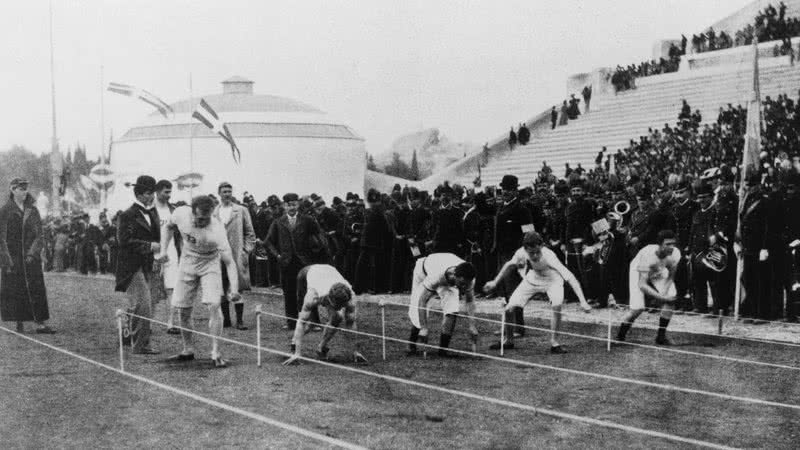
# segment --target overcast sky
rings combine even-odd
[[[565,96],[567,75],[650,58],[654,41],[698,31],[744,6],[749,0],[608,0],[440,1],[436,0],[282,1],[137,0],[133,1],[54,0],[54,19],[58,133],[62,151],[78,142],[86,144],[89,156],[96,156],[101,143],[101,65],[104,80],[132,84],[151,91],[170,103],[188,96],[191,72],[195,95],[220,93],[222,80],[234,74],[253,79],[257,93],[289,97],[316,106],[343,120],[367,139],[367,150],[375,154],[386,150],[397,136],[429,127],[438,127],[451,140],[481,144],[504,133],[510,125],[538,114]],[[0,151],[20,144],[38,153],[49,150],[51,131],[48,1],[41,0],[5,2],[0,7],[0,96],[5,104],[0,110]],[[146,105],[106,92],[104,121],[106,137],[112,128],[117,137],[152,111]]]

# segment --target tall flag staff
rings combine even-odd
[[[57,134],[56,119],[55,79],[54,64],[53,14],[52,0],[49,5],[50,21],[50,57],[51,79],[52,127],[52,135],[50,161],[51,169],[51,211],[54,216],[59,216],[61,207],[60,194],[61,181],[63,169],[63,162],[59,151]]]
[[[748,170],[759,170],[759,159],[761,148],[761,134],[762,114],[759,75],[758,52],[758,38],[753,39],[753,82],[752,95],[748,103],[745,140],[743,151],[743,157],[740,174],[739,199],[739,205],[737,219],[737,236],[740,236],[741,226],[741,211],[746,193],[745,182],[745,177]],[[746,298],[747,294],[742,282],[742,277],[744,266],[743,258],[740,251],[737,260],[736,285],[735,292],[734,315],[738,318],[740,305]]]

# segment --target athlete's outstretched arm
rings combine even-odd
[[[587,312],[591,310],[591,307],[586,300],[579,281],[571,271],[554,256],[552,257],[547,257],[546,262],[551,268],[557,271],[560,275],[570,286],[576,294],[583,309]]]

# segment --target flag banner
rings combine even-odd
[[[142,89],[132,86],[120,83],[110,82],[107,90],[123,95],[137,98],[154,107],[167,119],[169,113],[175,114],[170,105],[151,93]]]
[[[748,104],[746,120],[746,132],[744,141],[743,156],[740,173],[739,202],[738,208],[739,214],[739,219],[737,223],[737,230],[741,230],[741,218],[742,208],[746,194],[745,179],[748,169],[760,171],[761,133],[761,117],[762,111],[761,106],[758,57],[758,38],[753,40],[753,78],[752,95]],[[744,262],[740,256],[737,260],[734,312],[738,318],[740,305],[746,301],[747,294],[743,284]]]
[[[201,99],[199,104],[191,116],[205,125],[215,133],[222,137],[230,146],[233,159],[238,164],[241,159],[241,154],[227,125],[221,121],[218,115],[204,99]]]

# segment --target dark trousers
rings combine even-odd
[[[516,288],[522,280],[516,270],[509,275],[505,277],[497,287],[497,294],[503,298],[506,304]],[[524,322],[523,308],[516,308],[514,311],[513,322],[519,326],[514,327],[514,332],[525,335]],[[498,260],[498,267],[502,267],[513,255],[516,249],[502,249],[497,252]]]
[[[674,308],[681,310],[689,310],[692,306],[690,296],[690,292],[692,288],[689,277],[689,265],[688,256],[683,255],[677,266],[675,276],[675,281],[677,298],[677,302]]]
[[[287,324],[290,329],[294,329],[298,315],[297,280],[299,271],[303,268],[299,260],[293,259],[288,265],[281,267],[280,271],[283,294],[284,298],[285,314],[289,319],[287,319]]]
[[[710,286],[715,302],[718,296],[716,287],[719,274],[702,264],[694,263],[692,269],[692,278],[691,282],[692,286],[693,300],[694,309],[701,313],[708,313],[708,291]]]
[[[770,308],[769,301],[771,277],[769,271],[769,264],[759,261],[759,254],[750,255],[746,253],[743,258],[743,284],[745,296],[740,307],[740,315],[747,318],[766,319],[770,319]]]
[[[396,293],[405,292],[410,290],[413,267],[415,260],[412,255],[409,245],[405,239],[394,239],[393,242],[391,263],[389,289],[392,292]]]
[[[370,292],[375,293],[382,292],[385,287],[385,279],[386,272],[385,267],[389,265],[383,260],[384,252],[378,249],[370,248],[362,248],[360,252],[356,265],[355,284],[356,293],[360,294],[366,292]]]

